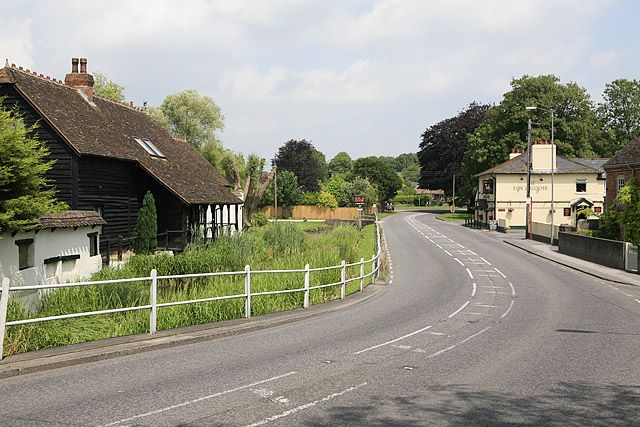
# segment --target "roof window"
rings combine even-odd
[[[137,137],[133,137],[134,139],[150,156],[160,158],[164,158],[166,157],[149,139],[145,139]]]

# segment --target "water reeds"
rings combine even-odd
[[[92,276],[90,280],[112,280],[135,277],[147,277],[154,267],[160,276],[168,276],[210,272],[243,271],[247,264],[254,270],[303,269],[307,262],[312,268],[339,265],[343,259],[348,263],[371,260],[375,244],[375,229],[372,224],[360,231],[353,227],[337,227],[308,235],[297,224],[279,222],[268,226],[250,230],[241,235],[220,238],[210,246],[193,248],[175,256],[163,255],[137,255],[121,268],[105,268]],[[149,310],[136,311],[8,327],[5,342],[5,355],[118,336],[147,332],[149,328]],[[14,320],[143,305],[149,304],[149,281],[57,289],[43,295],[39,313],[28,313],[14,297],[10,299],[8,320]],[[244,294],[244,275],[207,277],[158,279],[158,303],[190,300]],[[244,299],[240,298],[159,308],[157,326],[159,330],[244,317]],[[304,288],[304,273],[256,273],[251,275],[252,293]],[[252,297],[252,315],[262,314],[299,308],[303,306],[303,292]],[[341,273],[339,268],[312,272],[310,276],[310,286],[340,282]],[[310,304],[322,303],[340,296],[340,286],[319,289],[310,291]],[[347,278],[359,277],[360,265],[347,267]],[[359,280],[348,283],[347,294],[359,290]],[[365,274],[370,273],[372,268],[370,261],[365,266]]]

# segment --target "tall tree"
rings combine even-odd
[[[636,80],[618,79],[606,85],[603,94],[604,101],[598,105],[598,115],[609,138],[610,143],[606,154],[610,156],[614,154],[628,142],[640,134],[640,81]]]
[[[299,186],[297,176],[291,171],[284,170],[277,173],[275,179],[271,182],[260,203],[260,206],[268,206],[274,204],[276,193],[277,191],[277,198],[278,206],[285,207],[289,207],[294,206],[299,203],[302,193]]]
[[[109,99],[114,101],[121,102],[125,100],[124,91],[124,87],[119,85],[113,81],[109,79],[107,75],[99,72],[94,73],[95,82],[93,88],[96,95]]]
[[[331,159],[328,165],[328,171],[331,176],[338,174],[347,174],[351,172],[352,168],[352,160],[348,153],[344,152],[339,152],[335,157]]]
[[[265,163],[264,159],[254,154],[250,154],[247,159],[245,167],[246,169],[246,177],[244,181],[243,192],[244,197],[243,218],[243,222],[246,227],[251,226],[251,216],[257,211],[258,206],[275,175],[276,170],[274,167],[269,173],[263,173]]]
[[[420,163],[420,178],[419,183],[421,188],[436,189],[443,189],[450,195],[452,190],[452,176],[460,174],[463,155],[467,149],[467,136],[485,121],[490,107],[486,105],[473,102],[454,117],[446,119],[427,128],[421,136],[420,150],[418,155]]]
[[[279,170],[287,170],[292,172],[298,177],[298,181],[303,191],[318,191],[319,187],[319,182],[323,180],[327,173],[327,166],[324,154],[320,153],[309,141],[303,140],[290,140],[280,147],[275,158],[275,163]]]
[[[224,129],[224,117],[220,108],[211,97],[200,95],[197,91],[190,89],[166,97],[159,108],[150,108],[150,115],[173,135],[183,137],[192,145],[198,149],[209,143],[220,143],[216,133]]]
[[[463,158],[461,196],[471,202],[475,198],[476,182],[473,176],[508,159],[508,155],[512,148],[526,146],[527,136],[527,120],[531,117],[536,124],[532,132],[533,138],[550,139],[551,129],[551,118],[549,113],[541,108],[533,112],[525,110],[527,106],[535,106],[553,109],[555,116],[555,140],[559,155],[570,157],[581,157],[590,158],[601,156],[607,152],[604,134],[598,125],[593,103],[585,89],[572,82],[563,85],[555,75],[525,76],[511,81],[511,90],[505,94],[499,105],[490,108],[487,120],[468,136],[468,147]]]
[[[0,233],[9,232],[27,231],[35,228],[37,219],[44,214],[67,209],[67,204],[56,202],[55,193],[45,175],[51,168],[55,161],[47,160],[49,152],[44,143],[37,138],[37,126],[30,127],[26,126],[16,110],[7,110],[0,107]],[[4,99],[0,98],[0,106]]]
[[[378,189],[378,202],[383,203],[393,198],[402,186],[402,181],[388,161],[382,158],[374,157],[366,157],[355,160],[353,166],[353,175],[366,178]]]
[[[135,236],[134,249],[136,253],[143,254],[153,253],[157,247],[157,214],[155,200],[151,192],[147,191],[143,199],[142,205],[138,213],[138,217],[135,229]]]

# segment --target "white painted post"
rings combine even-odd
[[[304,301],[303,306],[305,309],[309,308],[310,290],[309,291],[310,283],[310,268],[309,264],[306,264],[305,267],[304,288]]]
[[[251,315],[251,284],[250,265],[245,265],[245,292],[246,296],[245,305],[245,317],[250,319]]]
[[[157,329],[157,270],[152,268],[150,276],[151,277],[150,298],[150,303],[151,307],[150,312],[150,334],[152,335],[156,333]]]
[[[345,299],[346,291],[346,262],[344,259],[341,264],[341,299]]]
[[[364,288],[364,258],[361,258],[360,263],[360,291],[362,292]]]
[[[372,284],[374,284],[376,279],[378,276],[379,272],[377,269],[378,267],[376,261],[376,257],[377,256],[373,255],[371,260],[372,266]]]
[[[8,305],[10,285],[10,280],[6,277],[2,279],[2,293],[0,296],[0,361],[3,357],[3,347],[6,328],[7,316]]]

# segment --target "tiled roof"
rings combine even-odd
[[[604,166],[604,168],[609,169],[615,168],[619,166],[634,165],[640,164],[640,135],[628,143],[615,154]]]
[[[194,147],[183,141],[176,141],[144,111],[96,96],[91,104],[75,89],[59,82],[28,73],[13,66],[0,69],[0,84],[14,84],[17,89],[63,137],[80,156],[88,155],[135,161],[153,177],[187,204],[239,204],[241,200],[231,193],[229,184]],[[134,136],[150,140],[165,155],[165,159],[150,156],[133,138]]]
[[[569,159],[558,156],[556,158],[556,167],[554,171],[556,174],[599,173],[603,171],[601,166],[598,166],[598,162],[604,163],[606,159],[587,160],[589,159]],[[503,174],[527,174],[527,153],[526,152],[516,157],[475,175],[477,177],[488,174],[496,173]],[[531,170],[537,174],[550,174],[552,170]]]
[[[103,219],[96,211],[72,210],[51,214],[43,216],[38,219],[38,228],[42,229],[61,228],[68,228],[86,226],[94,226],[107,224]]]

